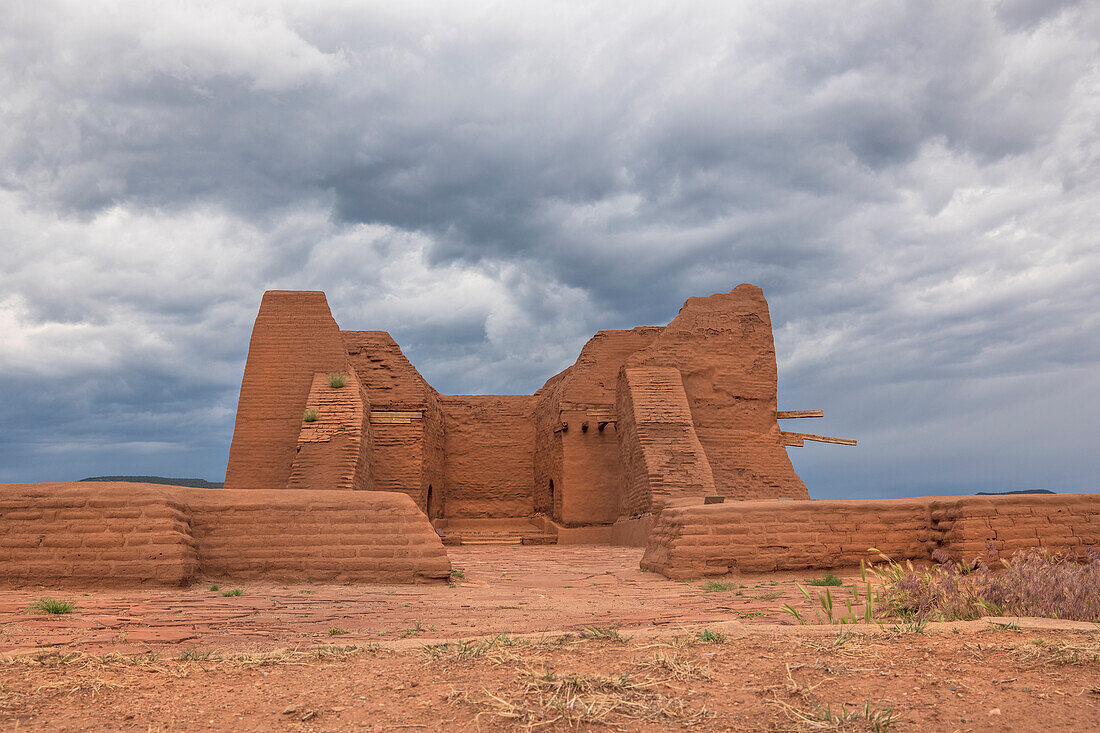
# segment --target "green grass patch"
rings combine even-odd
[[[235,589],[227,591],[220,594],[224,597],[233,597],[240,596],[244,593],[241,589]]]
[[[308,423],[316,421],[318,418],[318,412],[316,409],[308,408],[303,411],[303,421]]]
[[[735,589],[737,587],[734,583],[715,581],[707,581],[702,587],[703,592],[727,592]]]
[[[820,578],[807,579],[807,583],[812,586],[842,586],[843,582],[839,577],[832,573],[826,573]]]
[[[628,642],[633,637],[626,637],[622,636],[616,627],[606,627],[584,626],[580,634],[583,639],[611,641],[622,643]]]
[[[33,603],[28,610],[33,613],[58,615],[71,614],[76,610],[76,604],[70,601],[59,600],[48,597],[42,597]]]

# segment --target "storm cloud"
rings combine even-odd
[[[0,21],[0,389],[9,419],[0,453],[0,481],[67,480],[100,473],[222,476],[249,332],[263,289],[324,289],[343,328],[389,330],[433,385],[447,393],[529,393],[569,363],[594,330],[668,323],[685,298],[755,282],[769,297],[778,348],[781,409],[824,408],[827,419],[813,430],[860,439],[860,447],[817,446],[790,450],[798,469],[816,497],[904,495],[1026,488],[1096,490],[1100,464],[1100,180],[1100,6],[1088,2],[737,3],[356,3],[350,2],[16,2]]]

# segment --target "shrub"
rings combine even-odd
[[[328,373],[328,380],[330,388],[340,388],[346,385],[348,375],[344,372],[338,371]]]
[[[74,612],[76,608],[75,604],[69,601],[58,600],[48,597],[42,597],[30,606],[29,611],[36,613],[55,614],[70,614]]]
[[[938,550],[933,556],[936,563],[931,568],[918,570],[909,563],[903,566],[884,557],[888,563],[885,568],[872,570],[883,580],[882,604],[891,615],[927,620],[963,620],[1002,614],[1045,617],[1100,622],[1100,552],[1089,548],[1084,564],[1072,556],[1054,554],[1034,547],[1017,553],[1009,561],[1001,560],[991,542],[986,556],[972,564],[960,563]]]
[[[303,421],[308,423],[316,421],[318,418],[318,411],[312,408],[308,408],[303,411]]]
[[[241,596],[243,592],[241,589],[235,589],[226,591],[221,594],[224,597],[232,597]]]
[[[1023,616],[1037,616],[1095,622],[1100,620],[1100,553],[1090,547],[1085,564],[1079,563],[1072,557],[1055,555],[1034,548],[1015,554],[1003,573],[993,576],[982,589],[982,597],[986,604],[1000,609],[1001,613]]]

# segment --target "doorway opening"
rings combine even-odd
[[[439,499],[434,493],[432,485],[429,484],[427,491],[426,502],[426,506],[427,514],[429,519],[435,519],[440,517],[442,513],[441,503]]]

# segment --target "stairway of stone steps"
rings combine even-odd
[[[557,544],[556,534],[546,532],[528,519],[522,518],[490,518],[482,519],[444,518],[433,520],[433,524],[442,535],[443,545],[516,545]]]

